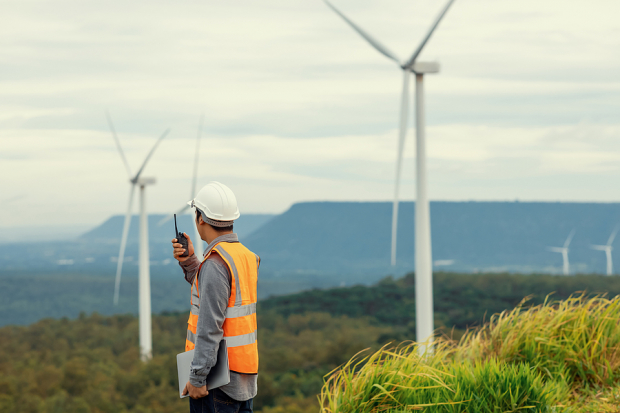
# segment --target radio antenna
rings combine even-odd
[[[174,214],[175,227],[175,231],[178,237],[178,231],[176,218],[176,214]]]

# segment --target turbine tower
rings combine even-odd
[[[107,118],[111,132],[130,179],[130,189],[128,206],[124,222],[118,259],[113,300],[114,305],[118,305],[120,283],[123,261],[131,219],[133,198],[136,186],[139,187],[140,215],[139,260],[139,334],[140,356],[143,361],[147,361],[152,358],[151,313],[150,268],[148,238],[148,223],[146,209],[145,187],[156,183],[155,178],[141,176],[143,170],[159,144],[169,133],[169,128],[159,137],[145,159],[137,173],[133,175],[121,146],[110,116],[106,111]]]
[[[606,245],[592,245],[591,248],[597,250],[603,251],[606,253],[607,263],[607,275],[609,276],[613,275],[613,268],[612,257],[611,253],[613,249],[612,245],[617,234],[620,228],[620,226],[617,226],[611,234],[608,240]]]
[[[203,126],[204,114],[200,116],[196,145],[191,191],[189,199],[193,199],[196,195],[197,175],[199,159],[199,154],[200,142]],[[192,243],[197,257],[201,257],[205,249],[203,240],[201,238],[196,225],[193,225],[194,229],[194,236]],[[193,218],[192,223],[195,218],[190,206],[186,203],[183,207],[176,212],[177,216],[185,212],[189,211]],[[158,224],[160,226],[171,219],[175,215],[170,213],[170,215],[161,220]]]
[[[416,291],[416,341],[421,342],[427,340],[430,347],[434,329],[433,322],[432,261],[430,219],[430,209],[427,191],[426,160],[423,78],[425,73],[439,73],[439,64],[435,62],[418,62],[417,58],[454,1],[449,0],[430,28],[426,35],[408,60],[403,61],[387,48],[347,17],[327,0],[323,1],[372,46],[379,52],[398,64],[403,73],[403,82],[400,113],[400,127],[397,148],[396,173],[393,207],[392,224],[391,265],[396,265],[397,224],[398,220],[399,192],[403,152],[408,126],[409,79],[410,73],[415,74],[416,86],[415,96],[416,110],[416,175],[415,232],[415,269]],[[420,352],[424,351],[424,347],[420,347]]]
[[[563,274],[568,276],[570,272],[569,261],[568,256],[569,246],[575,233],[575,229],[573,229],[565,241],[563,247],[548,247],[548,250],[554,252],[561,253],[563,258]]]

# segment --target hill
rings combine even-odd
[[[280,215],[243,215],[234,227],[243,242],[262,257],[261,279],[302,288],[374,283],[386,275],[400,276],[414,269],[414,234],[413,202],[401,202],[398,235],[397,267],[389,266],[392,204],[386,202],[309,202],[296,204]],[[604,244],[620,219],[620,204],[582,203],[461,202],[431,202],[433,256],[436,271],[481,272],[561,273],[562,255],[548,251],[548,246],[561,246],[570,232],[576,230],[569,254],[572,273],[604,273],[606,268],[605,253],[591,249],[591,244]],[[0,252],[0,277],[12,271],[35,271],[114,276],[123,218],[116,215],[73,241],[16,243],[3,245]],[[151,271],[154,277],[173,279],[178,269],[170,256],[170,242],[173,226],[171,221],[162,226],[156,225],[164,215],[151,215],[149,219]],[[137,225],[131,224],[126,257],[128,275],[137,273]],[[191,216],[183,215],[179,222],[180,229],[191,234]]]
[[[94,275],[109,274],[114,275],[124,220],[124,216],[117,215],[109,218],[99,225],[76,238],[41,242],[31,235],[26,241],[0,245],[0,268],[3,272],[18,271],[56,273],[76,272]],[[172,262],[170,241],[174,236],[174,221],[170,220],[163,225],[159,225],[160,221],[168,215],[153,214],[148,216],[150,256],[152,273],[167,276],[174,276],[175,268],[168,267]],[[131,220],[125,257],[129,274],[137,272],[139,217],[135,214]],[[269,214],[245,214],[238,219],[233,228],[243,239],[274,217]],[[179,231],[186,232],[192,239],[194,236],[192,215],[184,214],[177,217]]]
[[[562,264],[561,255],[547,251],[549,246],[562,246],[572,229],[577,230],[569,254],[573,273],[605,272],[605,254],[590,248],[591,244],[604,244],[620,219],[620,204],[584,203],[464,202],[431,202],[432,246],[436,269],[470,272],[488,271],[541,272],[560,273]],[[263,257],[265,271],[286,273],[291,271],[328,273],[401,274],[413,268],[414,234],[413,202],[405,202],[400,205],[398,236],[397,268],[390,267],[391,229],[392,205],[386,202],[311,202],[295,204],[284,213],[275,217],[245,240],[247,244]]]
[[[78,239],[83,241],[101,243],[111,243],[118,244],[121,236],[125,217],[120,215],[116,215],[109,218],[101,224],[94,228],[82,234]],[[152,214],[148,216],[149,236],[150,242],[155,243],[169,243],[174,234],[174,220],[170,219],[165,223],[160,225],[160,221],[169,216],[158,214]],[[241,237],[246,237],[274,217],[274,214],[243,214],[234,224],[235,231]],[[193,215],[185,214],[177,216],[177,222],[179,231],[185,232],[193,237],[193,228],[194,224]],[[130,223],[130,227],[128,237],[128,244],[133,244],[138,243],[139,225],[139,215],[133,215]]]

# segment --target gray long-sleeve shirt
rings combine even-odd
[[[211,369],[216,363],[219,344],[223,336],[223,325],[230,295],[232,278],[224,261],[216,254],[212,254],[202,266],[198,279],[200,302],[200,309],[198,321],[194,356],[190,371],[190,383],[198,388],[206,385],[206,378]],[[230,384],[220,387],[227,395],[236,400],[244,401],[257,396],[257,375],[250,375],[231,372]],[[201,262],[193,255],[180,264],[186,279],[192,285]],[[221,235],[211,242],[205,251],[206,256],[218,242],[238,242],[237,233]]]

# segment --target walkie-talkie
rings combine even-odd
[[[182,257],[185,257],[189,255],[188,246],[188,240],[184,233],[179,233],[178,231],[176,219],[176,214],[174,214],[175,227],[176,235],[177,242],[181,244],[185,250],[183,254],[179,255]]]

